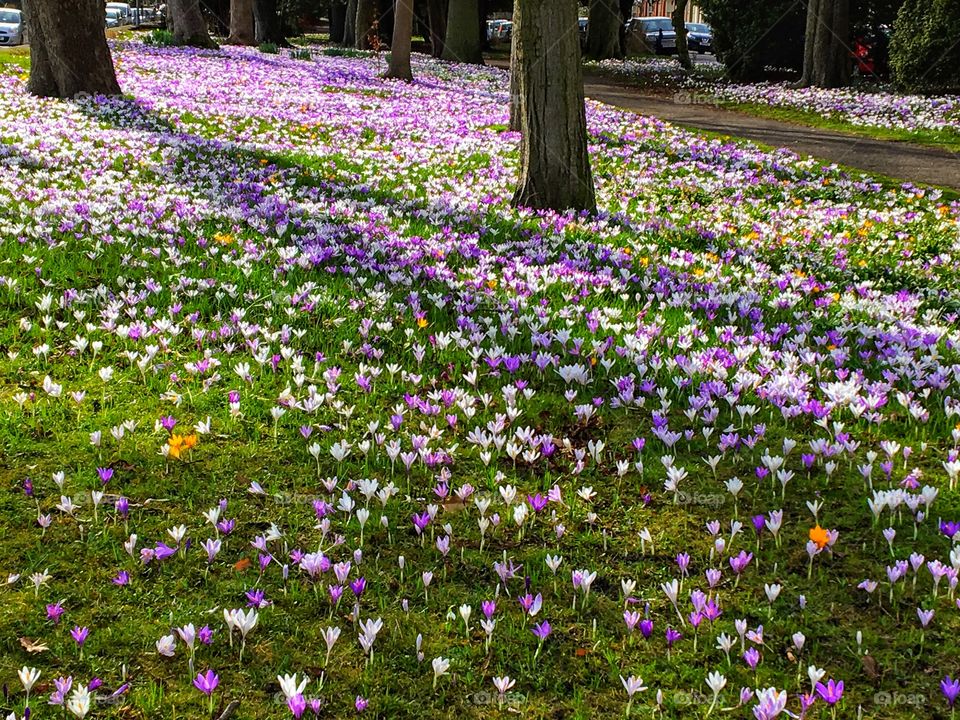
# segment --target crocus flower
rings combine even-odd
[[[843,695],[844,687],[843,681],[836,682],[832,679],[829,679],[826,684],[818,682],[815,688],[816,692],[829,706],[833,706],[840,701]]]
[[[954,680],[948,674],[940,681],[940,688],[950,708],[953,709],[960,697],[960,679]]]

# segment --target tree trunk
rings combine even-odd
[[[385,77],[409,81],[413,79],[411,64],[411,49],[413,25],[413,0],[395,0],[393,30],[390,61]]]
[[[31,63],[28,91],[37,96],[66,98],[81,93],[120,95],[120,90],[104,30],[103,4],[99,0],[27,0],[23,3],[30,45]]]
[[[478,64],[483,64],[481,41],[478,22],[479,12],[478,0],[450,0],[448,10],[447,25],[442,58],[449,61]]]
[[[804,53],[804,65],[802,78],[797,85],[803,87],[835,88],[844,86],[849,83],[851,62],[847,45],[850,29],[850,0],[808,0],[808,4]]]
[[[253,7],[255,22],[255,39],[257,44],[271,43],[276,45],[285,47],[289,46],[283,31],[280,19],[277,0],[253,0]]]
[[[595,211],[596,203],[589,157],[576,4],[570,0],[522,0],[517,6],[513,31],[516,38],[515,50],[517,55],[521,129],[521,172],[519,186],[513,198],[514,206],[561,211],[569,209]]]
[[[448,4],[447,0],[428,0],[428,16],[429,32],[432,56],[438,58],[442,56],[444,45],[444,39],[446,32]]]
[[[678,59],[682,67],[688,70],[692,69],[692,64],[689,51],[688,38],[685,16],[688,0],[676,0],[675,8],[671,16],[672,22],[676,35],[676,46]]]
[[[595,60],[618,59],[623,57],[620,38],[622,25],[619,0],[591,0],[589,6],[586,46],[586,55]]]
[[[375,25],[376,15],[376,6],[374,0],[357,0],[356,19],[356,35],[355,48],[361,50],[370,50],[373,46],[373,38],[376,31]]]
[[[230,32],[225,44],[251,46],[255,44],[255,28],[253,10],[253,0],[230,0]]]
[[[344,3],[333,0],[330,5],[330,41],[334,43],[342,44],[345,30],[346,10]]]
[[[510,76],[509,130],[519,132],[521,128],[520,110],[521,106],[521,99],[519,94],[520,80],[518,41],[519,34],[517,30],[520,22],[519,11],[519,1],[513,5],[513,31],[511,37]]]
[[[356,43],[357,0],[348,0],[345,13],[345,17],[344,34],[342,44],[346,47],[354,47]]]
[[[199,0],[170,0],[173,28],[174,44],[204,48],[217,48],[216,43],[211,39],[204,19],[200,10]]]

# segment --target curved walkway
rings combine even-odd
[[[754,116],[705,104],[686,104],[662,97],[652,96],[599,75],[584,73],[585,96],[600,102],[684,126],[755,141],[776,147],[786,147],[802,155],[812,156],[828,163],[835,163],[864,171],[914,183],[941,186],[960,191],[960,155],[949,150],[900,142],[884,141],[856,135],[833,132]]]

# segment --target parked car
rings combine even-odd
[[[498,19],[500,20],[491,20],[487,22],[487,39],[492,42],[505,42],[510,40],[512,36],[512,29],[513,23],[508,20]]]
[[[6,46],[11,45],[21,45],[24,41],[24,32],[21,11],[14,9],[0,9],[0,45]]]
[[[124,25],[128,25],[133,23],[134,10],[128,3],[109,2],[105,4],[107,10],[118,10],[120,13],[120,24]]]
[[[688,47],[691,52],[706,53],[713,53],[713,41],[712,28],[708,25],[700,23],[686,23]]]
[[[107,8],[105,17],[107,28],[113,28],[124,24],[124,20],[121,10],[114,8]]]
[[[626,36],[635,35],[641,35],[649,49],[657,54],[671,54],[676,52],[676,34],[670,17],[642,17],[629,20],[625,27]]]

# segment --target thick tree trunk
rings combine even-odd
[[[374,26],[376,19],[376,6],[374,0],[357,0],[356,19],[356,37],[355,48],[361,50],[370,50],[373,46],[373,39],[376,29]]]
[[[692,63],[690,58],[685,16],[688,0],[676,0],[674,11],[671,16],[672,22],[676,35],[676,46],[678,59],[682,67],[688,70],[692,68]]]
[[[225,44],[251,46],[255,44],[255,26],[253,10],[253,0],[230,0],[230,32]]]
[[[516,206],[563,211],[569,209],[595,211],[596,203],[589,158],[576,3],[566,0],[523,0],[518,2],[514,29],[518,67],[521,131],[521,168],[520,183],[512,202]]]
[[[483,64],[482,48],[478,22],[479,12],[478,0],[450,0],[448,9],[447,26],[442,56],[444,60],[467,63]]]
[[[276,45],[285,47],[289,45],[284,34],[280,19],[277,0],[253,0],[253,7],[255,22],[255,39],[257,44],[272,43]]]
[[[447,0],[428,0],[428,22],[432,56],[438,58],[442,56],[446,31],[448,4]]]
[[[346,12],[346,7],[344,3],[333,0],[330,5],[330,42],[342,44],[345,30]]]
[[[120,95],[120,90],[104,30],[104,10],[100,0],[27,0],[23,3],[30,45],[31,63],[28,91],[34,95],[65,98],[81,93]]]
[[[586,55],[595,60],[617,59],[623,57],[621,45],[621,29],[622,25],[619,0],[591,0],[589,5],[587,39],[586,44]]]
[[[354,47],[356,43],[356,30],[357,8],[358,0],[348,0],[345,13],[345,17],[344,34],[342,44],[346,47]]]
[[[384,77],[412,81],[413,77],[411,65],[411,49],[413,25],[413,0],[395,0],[390,62]]]
[[[183,45],[204,48],[217,48],[216,43],[211,39],[204,19],[200,10],[199,0],[170,0],[173,25],[174,42],[179,45]]]
[[[805,87],[835,88],[844,86],[849,83],[851,63],[847,44],[850,30],[850,0],[808,0],[808,5],[804,53],[804,65],[803,74],[798,86]]]

